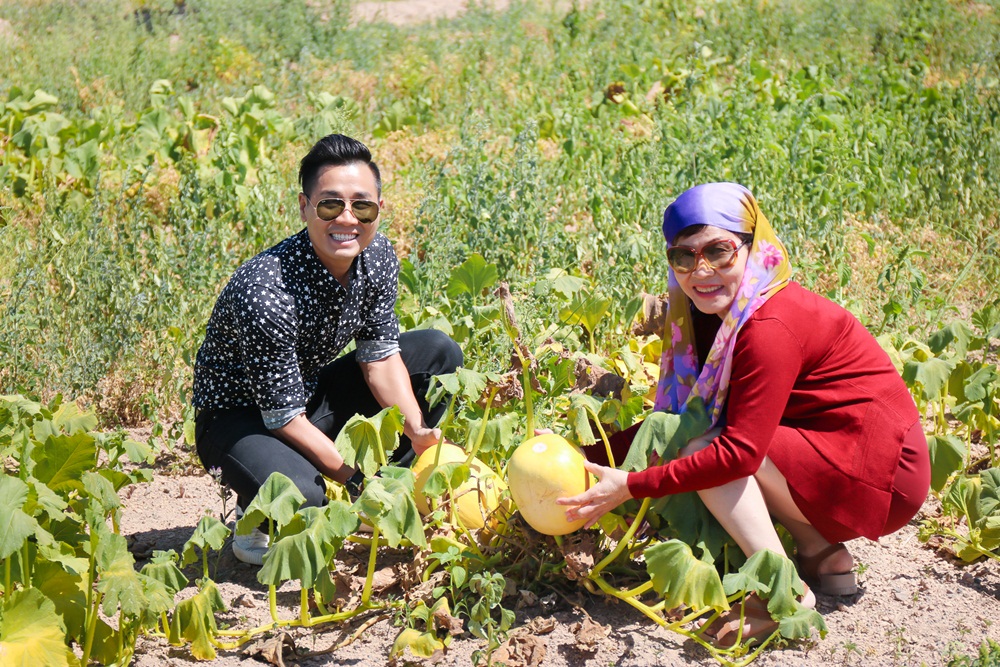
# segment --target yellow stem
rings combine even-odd
[[[641,505],[639,510],[631,525],[623,537],[618,543],[613,551],[594,567],[589,576],[593,578],[618,557],[625,549],[634,536],[651,502],[651,498],[646,498]]]

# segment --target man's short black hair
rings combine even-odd
[[[370,151],[364,144],[357,140],[341,134],[330,134],[319,140],[302,159],[300,163],[299,180],[303,193],[310,197],[317,183],[319,171],[326,166],[336,166],[354,163],[364,163],[371,169],[375,179],[377,191],[377,197],[381,199],[381,176],[376,163],[372,161]]]

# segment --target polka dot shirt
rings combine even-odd
[[[235,272],[217,300],[207,327],[206,336],[196,358],[192,404],[198,408],[229,408],[258,406],[269,429],[280,427],[302,412],[316,389],[320,370],[335,359],[352,340],[357,340],[357,360],[364,362],[378,361],[398,352],[399,323],[394,311],[398,288],[399,263],[387,238],[379,233],[350,266],[348,289],[333,277],[316,256],[305,229],[249,260]]]

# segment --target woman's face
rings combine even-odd
[[[705,314],[714,314],[723,317],[736,297],[743,277],[750,248],[745,245],[738,249],[736,260],[731,266],[719,269],[712,268],[702,257],[698,258],[695,270],[688,273],[674,272],[677,282],[696,308]],[[733,241],[738,247],[742,242],[736,234],[717,227],[707,226],[688,236],[681,235],[676,238],[672,245],[680,245],[702,250],[706,245],[723,239]]]

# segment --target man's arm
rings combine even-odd
[[[300,413],[283,426],[272,430],[274,434],[293,447],[309,460],[321,473],[334,480],[342,483],[349,479],[355,472],[350,466],[346,465],[343,458],[336,448],[333,441],[308,420],[305,413]],[[409,386],[409,381],[407,376],[407,386]]]
[[[383,408],[394,405],[398,406],[405,419],[404,426],[404,433],[410,440],[417,457],[440,440],[441,433],[439,429],[430,428],[423,422],[423,415],[412,389],[409,373],[398,353],[377,361],[360,363],[363,375],[374,397]]]

